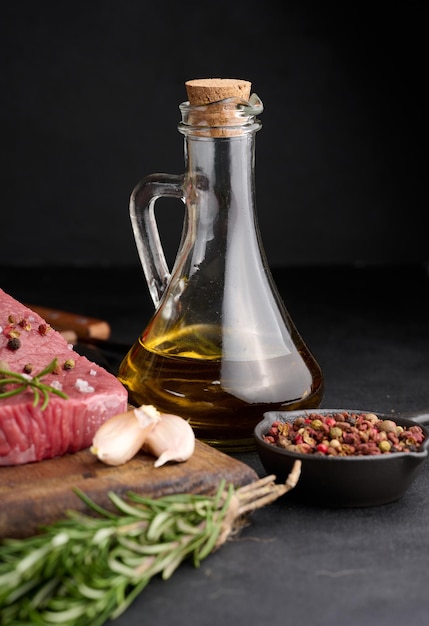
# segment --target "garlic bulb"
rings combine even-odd
[[[141,448],[150,433],[160,421],[160,414],[152,405],[143,405],[140,407],[117,415],[104,422],[96,432],[93,441],[90,451],[95,455],[103,462],[110,465],[118,465],[123,464],[130,460]]]
[[[143,445],[143,450],[158,458],[153,465],[159,467],[169,461],[183,462],[187,460],[192,456],[195,446],[195,437],[194,432],[188,421],[181,417],[170,414],[161,414],[160,419],[155,428],[149,432]]]

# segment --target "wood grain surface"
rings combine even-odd
[[[177,493],[192,493],[209,494],[214,493],[222,479],[237,486],[248,484],[258,478],[256,472],[249,466],[197,440],[195,451],[191,459],[183,463],[170,463],[154,469],[154,457],[141,453],[124,465],[115,467],[102,464],[88,449],[74,454],[19,466],[0,467],[0,537],[23,537],[35,534],[41,526],[65,517],[67,510],[88,511],[86,506],[72,489],[78,488],[103,507],[113,510],[108,494],[110,490],[123,497],[130,490],[146,496],[155,497]]]

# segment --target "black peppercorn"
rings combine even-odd
[[[7,347],[8,349],[14,351],[20,348],[21,346],[21,342],[19,338],[18,337],[14,337],[8,340]]]

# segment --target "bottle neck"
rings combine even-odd
[[[188,216],[188,246],[194,246],[192,266],[199,267],[203,256],[207,264],[209,256],[219,264],[222,258],[226,264],[231,254],[243,254],[248,255],[252,248],[259,245],[256,223],[255,185],[254,178],[255,131],[228,137],[196,137],[190,134],[186,136],[184,148],[185,156],[185,200]]]
[[[254,210],[254,161],[256,132],[261,128],[261,123],[256,117],[263,109],[262,103],[256,94],[252,94],[248,102],[237,98],[229,98],[203,105],[191,105],[187,102],[181,104],[182,121],[177,128],[184,136],[185,180],[185,203],[189,212],[188,216],[206,224],[223,221],[222,229],[226,232],[229,228],[227,220],[241,221]]]
[[[202,138],[189,135],[185,138],[184,146],[185,176],[186,182],[185,187],[190,195],[189,199],[204,206],[208,203],[220,210],[232,208],[238,203],[243,207],[249,200],[249,194],[253,191],[254,181],[255,132],[232,137],[216,138]]]
[[[202,105],[192,105],[188,102],[184,102],[179,106],[182,116],[182,120],[178,127],[182,134],[197,137],[228,137],[237,136],[258,130],[261,125],[260,121],[255,117],[264,111],[262,103],[257,94],[252,94],[248,102],[235,97],[229,98],[223,100]]]

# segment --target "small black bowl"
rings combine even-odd
[[[420,424],[426,438],[417,452],[403,452],[369,456],[351,456],[345,457],[325,456],[292,452],[264,441],[263,436],[268,433],[273,422],[278,420],[292,422],[298,417],[314,413],[325,415],[343,412],[352,413],[369,413],[370,411],[343,409],[313,409],[305,411],[276,411],[264,413],[263,420],[257,424],[254,430],[257,451],[263,466],[268,473],[276,475],[278,481],[285,481],[294,463],[298,458],[301,462],[301,474],[296,486],[290,493],[293,497],[310,505],[333,507],[362,507],[386,504],[401,498],[415,479],[428,455],[429,441],[429,430]],[[415,426],[417,422],[410,419],[376,413],[380,419],[392,419],[399,425],[406,427]]]

